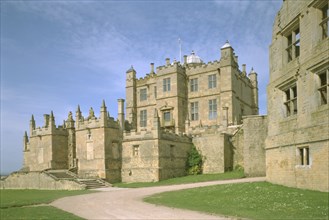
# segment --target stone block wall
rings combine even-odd
[[[44,173],[35,171],[36,172],[17,172],[13,173],[10,175],[5,179],[0,181],[0,189],[29,189],[50,190],[80,190],[85,189],[85,186],[78,183],[72,180],[56,180],[52,178]]]

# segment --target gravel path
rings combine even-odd
[[[204,220],[209,219],[230,219],[222,216],[217,216],[191,211],[165,207],[163,206],[157,206],[152,204],[144,203],[142,199],[153,194],[170,191],[207,186],[214,185],[233,183],[254,182],[265,181],[265,177],[259,177],[255,178],[248,178],[232,180],[216,181],[199,183],[165,186],[132,189],[122,188],[106,188],[96,189],[101,192],[89,194],[62,198],[53,202],[50,205],[74,214],[83,218],[96,220],[103,219],[109,220],[116,219],[123,219],[127,220],[134,219],[190,219],[200,219]]]

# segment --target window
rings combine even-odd
[[[321,8],[321,13],[322,15],[320,24],[322,31],[322,39],[323,39],[327,38],[329,34],[328,30],[329,22],[329,18],[328,16],[329,12],[328,8],[328,4],[327,4]]]
[[[167,122],[171,121],[171,114],[168,110],[167,112],[164,112],[163,117],[164,117],[164,121]]]
[[[292,115],[297,114],[297,88],[295,84],[294,86],[290,88],[285,91],[286,101],[284,102],[286,109],[286,115],[287,117]]]
[[[158,87],[154,86],[154,97],[157,98],[157,88]]]
[[[212,120],[217,118],[217,100],[215,99],[211,100],[209,100],[209,120]]]
[[[322,105],[328,104],[328,100],[329,86],[329,69],[328,69],[318,74],[320,81],[320,86],[318,90],[319,92],[321,102],[319,103]]]
[[[140,127],[146,127],[147,125],[147,110],[141,110],[140,113]]]
[[[148,100],[147,99],[147,90],[145,87],[144,89],[140,89],[140,101]]]
[[[199,119],[198,114],[198,102],[192,102],[191,105],[191,120],[194,121]]]
[[[303,148],[298,148],[299,154],[299,165],[304,165],[302,166],[310,165],[310,155],[309,148],[307,147],[301,147]]]
[[[133,145],[133,156],[138,156],[139,154],[139,145]]]
[[[166,78],[164,79],[163,80],[163,92],[166,92],[171,90],[170,82],[170,78]]]
[[[288,47],[286,49],[288,59],[288,63],[289,62],[298,57],[299,57],[300,53],[300,35],[299,28],[298,28],[293,31],[292,32],[292,33],[287,36],[287,43]]]
[[[217,85],[216,74],[212,74],[214,75],[209,75],[208,78],[208,87],[209,89],[214,88],[216,88]]]
[[[198,79],[196,78],[192,79],[190,81],[190,90],[191,92],[198,91]]]

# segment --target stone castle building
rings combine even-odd
[[[244,166],[244,155],[249,158],[250,149],[246,147],[238,147],[243,137],[242,121],[246,115],[258,115],[258,90],[257,73],[253,70],[247,75],[246,65],[242,65],[242,70],[239,69],[238,60],[231,45],[227,41],[221,48],[221,59],[216,61],[205,63],[193,52],[188,56],[184,56],[184,63],[166,60],[166,64],[155,69],[152,62],[149,74],[137,80],[135,71],[132,66],[126,73],[126,100],[118,99],[118,119],[110,118],[104,100],[101,107],[99,117],[95,116],[94,111],[91,107],[88,117],[83,117],[79,107],[77,108],[74,120],[71,112],[62,126],[56,126],[53,113],[44,116],[44,126],[38,128],[32,115],[29,134],[25,133],[24,140],[24,163],[22,171],[29,172],[41,172],[55,176],[66,176],[74,173],[78,178],[89,179],[96,178],[105,180],[109,182],[142,182],[157,181],[169,178],[186,175],[186,162],[188,153],[194,144],[204,158],[203,169],[204,173],[222,173],[237,166]],[[264,137],[262,143],[254,152],[259,153],[259,157],[248,164],[259,168],[257,172],[250,169],[249,175],[265,175],[265,166]],[[251,124],[255,121],[262,120],[256,117],[248,119]],[[125,101],[127,106],[124,112]]]
[[[268,93],[268,135],[266,141],[266,173],[268,181],[293,187],[313,189],[324,191],[328,191],[329,143],[329,58],[328,17],[328,1],[324,0],[300,1],[285,0],[274,21],[272,42],[270,49],[270,81],[267,89]]]
[[[258,89],[257,74],[253,69],[247,75],[245,64],[240,71],[237,58],[231,45],[227,42],[221,48],[220,60],[205,63],[193,52],[188,56],[184,56],[184,62],[171,62],[167,58],[165,65],[155,68],[152,62],[150,72],[143,78],[137,79],[133,66],[126,73],[126,99],[118,99],[118,119],[110,118],[104,100],[100,109],[100,116],[96,117],[91,107],[88,117],[84,117],[78,107],[74,120],[71,112],[62,126],[56,126],[53,113],[44,116],[44,126],[38,128],[32,115],[29,136],[25,132],[24,141],[24,166],[21,171],[11,174],[5,181],[1,181],[1,188],[16,188],[77,189],[90,185],[93,179],[115,182],[148,182],[186,175],[186,162],[188,153],[194,145],[203,157],[203,173],[221,173],[242,166],[247,176],[265,176],[269,182],[295,187],[324,191],[328,191],[329,143],[329,76],[328,1],[318,0],[303,1],[285,0],[275,19],[270,50],[270,81],[267,88],[268,100],[268,116],[258,116]]]

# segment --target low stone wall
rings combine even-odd
[[[53,178],[42,172],[15,172],[11,174],[5,179],[0,181],[0,189],[30,189],[51,190],[82,190],[87,187],[83,185],[78,183],[73,180],[57,180]]]

